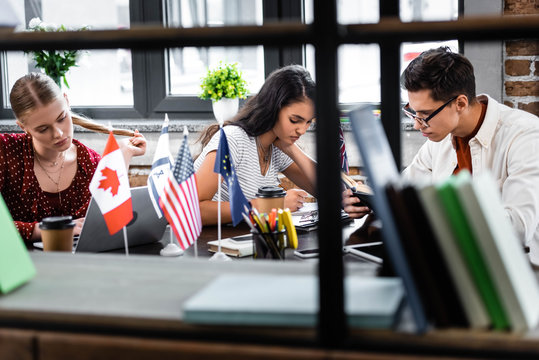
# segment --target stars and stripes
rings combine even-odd
[[[175,235],[181,248],[184,250],[194,243],[201,233],[202,227],[196,179],[194,171],[193,162],[189,149],[187,140],[187,136],[184,131],[184,138],[176,160],[175,165],[165,185],[163,196],[160,197],[159,204]]]

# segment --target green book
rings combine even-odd
[[[0,240],[0,294],[6,294],[30,280],[36,273],[35,268],[30,258],[29,254],[8,210],[6,204],[0,194],[0,229],[2,229],[2,236]]]
[[[495,329],[506,329],[510,327],[507,315],[502,305],[499,295],[496,290],[492,279],[473,233],[464,210],[458,199],[456,188],[456,178],[453,176],[446,181],[436,187],[444,210],[447,216],[461,252],[467,265],[489,315],[491,319],[492,324]]]

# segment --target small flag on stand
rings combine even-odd
[[[169,137],[168,128],[169,122],[168,115],[165,115],[165,119],[162,128],[161,134],[158,140],[157,146],[154,155],[151,170],[147,182],[150,198],[158,217],[160,218],[164,215],[159,205],[159,198],[163,196],[164,188],[169,176],[169,174],[173,166],[173,158],[169,150]]]
[[[339,141],[340,153],[341,169],[344,173],[348,175],[349,173],[349,165],[345,145],[344,135],[341,127],[339,127]]]
[[[202,227],[199,204],[197,185],[192,158],[189,149],[187,139],[187,135],[184,134],[184,138],[177,157],[173,170],[170,174],[164,188],[164,194],[160,197],[159,204],[175,235],[182,250],[192,245],[201,233]]]
[[[129,223],[133,219],[132,202],[128,174],[123,156],[116,140],[111,131],[102,157],[99,163],[89,186],[89,189],[103,215],[110,234],[112,235],[116,233]]]
[[[220,141],[218,146],[214,168],[214,173],[220,173],[227,182],[230,206],[233,224],[235,226],[243,220],[242,214],[245,206],[249,209],[252,207],[245,197],[242,191],[236,176],[231,156],[230,155],[227,139],[224,131],[221,127],[220,134]]]

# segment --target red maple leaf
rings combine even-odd
[[[104,179],[102,179],[98,182],[100,183],[98,187],[106,191],[109,187],[111,190],[111,192],[113,196],[117,195],[120,184],[116,170],[113,170],[107,167],[101,170],[102,176],[104,176]]]

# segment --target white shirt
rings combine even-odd
[[[239,126],[231,125],[223,127],[226,135],[233,164],[239,183],[243,193],[248,200],[255,198],[256,193],[259,187],[267,185],[275,186],[279,184],[278,174],[283,171],[291,165],[293,160],[285,154],[278,148],[274,146],[271,147],[272,151],[269,167],[265,175],[261,175],[257,146],[255,137],[251,137]],[[201,154],[196,160],[194,164],[195,171],[198,171],[208,153],[217,149],[219,144],[220,136],[219,130],[204,148]],[[221,193],[222,201],[229,201],[229,197],[227,185],[225,181],[221,182]],[[217,201],[217,192],[211,200]]]
[[[473,176],[490,171],[498,183],[506,213],[512,224],[518,237],[525,245],[530,247],[530,261],[539,266],[539,118],[530,113],[508,107],[495,101],[487,95],[480,95],[477,100],[488,105],[484,121],[477,134],[469,142],[472,162]],[[404,179],[433,183],[442,181],[452,174],[457,164],[457,158],[451,134],[439,142],[426,141],[414,158],[412,162],[403,172]]]

